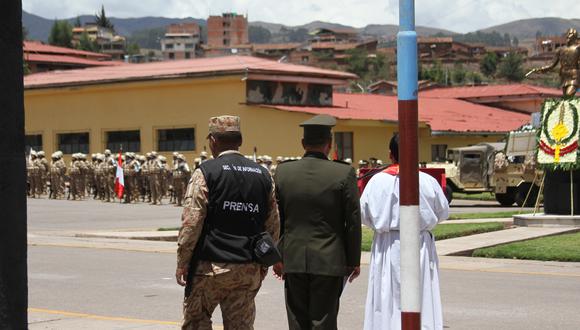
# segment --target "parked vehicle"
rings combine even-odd
[[[449,149],[447,153],[447,163],[429,163],[426,167],[435,168],[445,168],[448,189],[454,192],[473,194],[488,192],[494,193],[497,201],[503,206],[510,206],[515,203],[519,206],[534,206],[539,192],[540,177],[542,173],[536,170],[535,151],[536,145],[535,130],[527,130],[511,132],[508,137],[506,143],[482,143],[471,146]]]

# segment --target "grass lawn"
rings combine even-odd
[[[440,224],[435,227],[433,231],[436,240],[440,240],[471,235],[476,234],[501,230],[505,228],[503,223],[498,223],[493,222],[489,223],[480,223],[458,224]],[[362,237],[362,251],[370,251],[373,237],[373,231],[369,228],[363,226]]]
[[[509,218],[516,214],[521,214],[520,210],[515,210],[513,211],[492,212],[470,213],[458,213],[450,214],[449,220],[470,219],[477,219],[500,218]]]
[[[453,193],[453,197],[454,199],[473,200],[480,200],[491,201],[495,201],[495,195],[492,193],[488,192],[473,194],[468,194],[456,192]]]
[[[473,254],[474,257],[502,258],[532,260],[549,261],[576,262],[580,262],[580,233],[574,233],[540,238],[531,240],[513,243],[487,248],[475,250]]]
[[[167,227],[163,228],[158,228],[157,232],[158,231],[179,231],[180,227]]]

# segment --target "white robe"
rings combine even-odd
[[[367,185],[361,198],[361,213],[362,223],[374,230],[365,313],[364,330],[401,329],[400,290],[400,251],[399,228],[399,177],[385,173],[379,173],[372,178]],[[443,329],[442,311],[439,285],[438,262],[434,239],[429,231],[435,227],[441,220],[447,219],[449,210],[448,202],[438,182],[430,175],[420,172],[419,178],[420,190],[420,220],[421,238],[420,261],[422,276],[422,296],[421,317],[422,329]]]

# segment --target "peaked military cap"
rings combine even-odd
[[[318,115],[300,124],[300,126],[304,128],[304,139],[309,140],[322,140],[326,139],[331,138],[331,130],[336,124],[336,119],[331,116],[322,114],[324,115]]]

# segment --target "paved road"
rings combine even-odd
[[[175,257],[173,253],[154,253],[76,248],[46,247],[29,247],[29,306],[35,309],[64,311],[116,318],[140,319],[178,322],[181,317],[180,304],[182,289],[176,285],[173,276]],[[442,269],[441,280],[445,326],[449,329],[575,329],[580,323],[578,292],[580,292],[580,278],[576,275],[538,275],[533,272],[510,273],[496,272],[489,269],[485,272]],[[268,276],[257,298],[257,312],[256,329],[287,329],[282,283]],[[340,329],[358,329],[362,327],[368,270],[368,266],[364,266],[361,278],[346,288],[341,304]],[[39,317],[39,312],[30,312],[31,329],[51,329],[51,322],[58,322],[59,314],[52,316],[56,321]],[[222,323],[218,311],[213,318],[218,323]],[[136,327],[128,321],[126,329]]]
[[[127,251],[98,248],[104,243],[95,239],[94,248],[29,246],[29,295],[31,329],[113,328],[107,322],[114,320],[123,324],[117,329],[159,329],[163,327],[173,328],[181,317],[180,305],[182,290],[174,281],[175,256],[171,248],[164,253]],[[562,273],[554,266],[546,272],[546,265],[536,264],[526,265],[525,271],[505,272],[482,264],[481,268],[470,266],[468,272],[456,265],[442,269],[441,280],[445,326],[451,329],[574,329],[580,322],[580,303],[577,296],[580,291],[580,276],[576,273]],[[52,235],[51,244],[60,239],[56,236],[88,231],[109,230],[154,229],[160,227],[175,227],[179,225],[180,208],[167,205],[162,206],[109,204],[93,201],[72,202],[68,201],[28,200],[29,232],[39,235]],[[286,316],[283,301],[283,284],[268,276],[257,298],[257,329],[286,329]],[[346,288],[341,304],[340,325],[341,329],[360,329],[362,325],[368,272],[368,266],[363,266],[361,278]],[[492,202],[457,201],[451,205],[454,212],[469,212],[494,211],[501,209]],[[87,314],[80,318],[82,326],[69,319],[73,312]],[[150,320],[148,324],[136,326],[133,320]],[[219,323],[221,319],[217,310],[215,320]],[[536,267],[544,268],[536,272]]]
[[[113,230],[139,230],[156,229],[162,227],[178,227],[180,223],[181,208],[171,205],[153,206],[146,204],[134,204],[104,203],[92,200],[76,201],[37,199],[28,199],[28,226],[29,232],[72,231]],[[451,204],[451,213],[475,213],[482,212],[517,211],[519,207],[502,208],[496,202],[479,201],[453,200]]]
[[[487,201],[467,200],[453,199],[450,205],[451,208],[450,213],[473,213],[496,212],[515,211],[519,211],[522,209],[516,205],[509,207],[503,207],[495,201]],[[533,212],[533,208],[524,208],[524,212]]]

